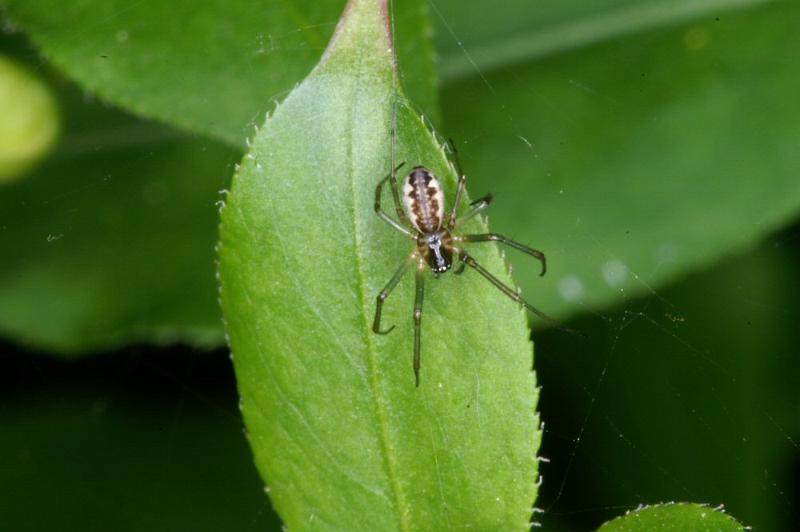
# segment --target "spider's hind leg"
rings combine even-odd
[[[404,261],[384,288],[378,295],[376,301],[376,307],[372,329],[374,333],[384,335],[389,333],[394,329],[394,325],[383,331],[380,326],[383,303],[388,297],[392,291],[397,285],[409,267],[416,257],[416,254],[412,254],[408,259]]]
[[[541,271],[540,276],[544,276],[546,272],[546,259],[544,253],[538,250],[531,248],[501,235],[493,233],[487,234],[464,235],[460,239],[465,242],[486,242],[493,241],[502,243],[529,255],[540,261],[541,265]]]
[[[529,311],[548,322],[568,331],[573,332],[566,328],[553,318],[536,308],[521,297],[521,295],[505,284],[475,261],[475,259],[462,251],[460,258],[462,262],[474,269],[489,281],[509,298],[519,303]]]
[[[422,308],[424,293],[424,269],[417,267],[416,276],[416,292],[414,310],[414,324],[415,329],[413,369],[414,368],[416,387],[419,387],[420,362],[421,342],[421,330]]]

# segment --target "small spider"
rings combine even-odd
[[[461,169],[460,162],[452,140],[448,142],[459,178],[452,210],[445,214],[445,202],[443,189],[438,179],[430,170],[422,166],[414,167],[403,182],[401,197],[396,173],[406,162],[395,165],[395,136],[396,108],[392,118],[391,141],[391,172],[377,184],[375,195],[375,211],[378,216],[398,231],[416,242],[416,248],[403,263],[377,297],[377,302],[372,330],[378,334],[389,334],[395,326],[382,331],[380,326],[382,305],[412,264],[416,265],[416,293],[414,311],[415,334],[413,366],[417,388],[419,384],[422,306],[424,293],[424,274],[427,266],[436,277],[450,270],[454,259],[460,262],[454,273],[461,274],[467,265],[473,268],[507,296],[520,304],[533,313],[550,322],[554,320],[525,301],[518,292],[507,286],[481,266],[461,247],[461,243],[486,242],[495,241],[508,245],[541,261],[541,276],[546,273],[546,261],[543,253],[495,233],[464,235],[455,235],[452,231],[490,205],[492,198],[491,194],[471,202],[469,211],[459,217],[457,211],[464,190],[466,178]],[[381,207],[382,188],[388,179],[390,183],[396,211],[399,221],[390,217]]]

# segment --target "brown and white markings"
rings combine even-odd
[[[396,106],[392,116],[391,143],[391,171],[376,187],[374,208],[378,216],[404,235],[415,241],[416,247],[398,269],[378,296],[372,330],[379,334],[388,334],[395,326],[382,331],[380,324],[383,303],[411,266],[415,266],[416,293],[413,317],[415,329],[413,366],[416,386],[419,386],[419,378],[421,343],[421,326],[425,271],[428,267],[436,277],[451,269],[454,258],[461,263],[454,273],[460,274],[466,266],[473,268],[507,296],[535,314],[548,321],[555,321],[528,303],[514,290],[503,283],[479,264],[461,247],[461,243],[485,242],[494,241],[506,244],[541,261],[541,276],[546,273],[546,261],[543,253],[497,234],[453,235],[453,230],[489,206],[493,196],[488,195],[471,203],[468,211],[459,217],[457,212],[463,193],[466,179],[462,171],[454,145],[449,141],[450,148],[459,177],[453,207],[446,214],[444,193],[440,182],[430,170],[422,166],[415,166],[404,180],[401,195],[396,173],[405,163],[395,166],[395,142]],[[390,181],[397,221],[384,211],[381,204],[382,189],[386,181]]]
[[[403,203],[407,217],[418,231],[422,233],[436,233],[441,227],[444,215],[444,195],[442,187],[438,179],[427,169],[421,166],[416,166],[411,172],[405,181],[403,188]]]

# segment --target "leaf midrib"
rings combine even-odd
[[[353,68],[356,73],[351,86],[352,98],[347,99],[351,104],[348,115],[349,126],[347,130],[347,166],[350,179],[350,192],[353,206],[352,217],[358,296],[362,309],[360,314],[362,322],[361,330],[366,347],[368,364],[368,379],[375,409],[375,415],[379,430],[379,435],[385,470],[398,515],[399,530],[406,531],[411,529],[408,520],[408,505],[400,483],[397,460],[391,441],[386,403],[380,384],[378,366],[378,355],[367,317],[369,313],[366,278],[360,253],[363,239],[359,230],[357,211],[357,186],[355,179],[353,133],[356,123],[355,112],[359,105],[358,88],[361,84],[361,68]]]

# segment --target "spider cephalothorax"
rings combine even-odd
[[[460,217],[456,214],[464,191],[465,179],[453,143],[449,142],[450,149],[459,178],[453,206],[446,214],[444,193],[440,182],[432,172],[423,166],[415,166],[402,183],[402,194],[397,178],[397,172],[405,163],[395,166],[395,130],[396,116],[393,115],[391,135],[391,172],[376,186],[375,209],[378,216],[397,230],[416,242],[416,248],[403,263],[378,296],[372,331],[379,334],[388,334],[395,326],[383,331],[380,327],[382,304],[412,264],[416,266],[416,294],[414,310],[415,335],[413,367],[417,386],[419,386],[419,377],[421,342],[421,324],[425,269],[429,268],[437,277],[451,269],[454,259],[461,263],[454,273],[461,273],[466,266],[473,268],[509,297],[523,305],[530,311],[549,321],[553,320],[528,303],[514,290],[506,285],[482,267],[460,247],[460,243],[498,241],[539,259],[542,265],[541,276],[546,272],[546,261],[543,253],[497,234],[454,235],[452,231],[467,220],[475,216],[490,204],[492,196],[488,195],[471,203],[470,210]],[[399,220],[392,219],[381,207],[382,186],[390,181],[396,214]]]
[[[418,251],[420,255],[434,273],[438,275],[447,271],[452,267],[452,259],[453,255],[458,253],[457,248],[454,248],[451,236],[446,230],[441,232],[428,235],[421,235],[418,239]]]

